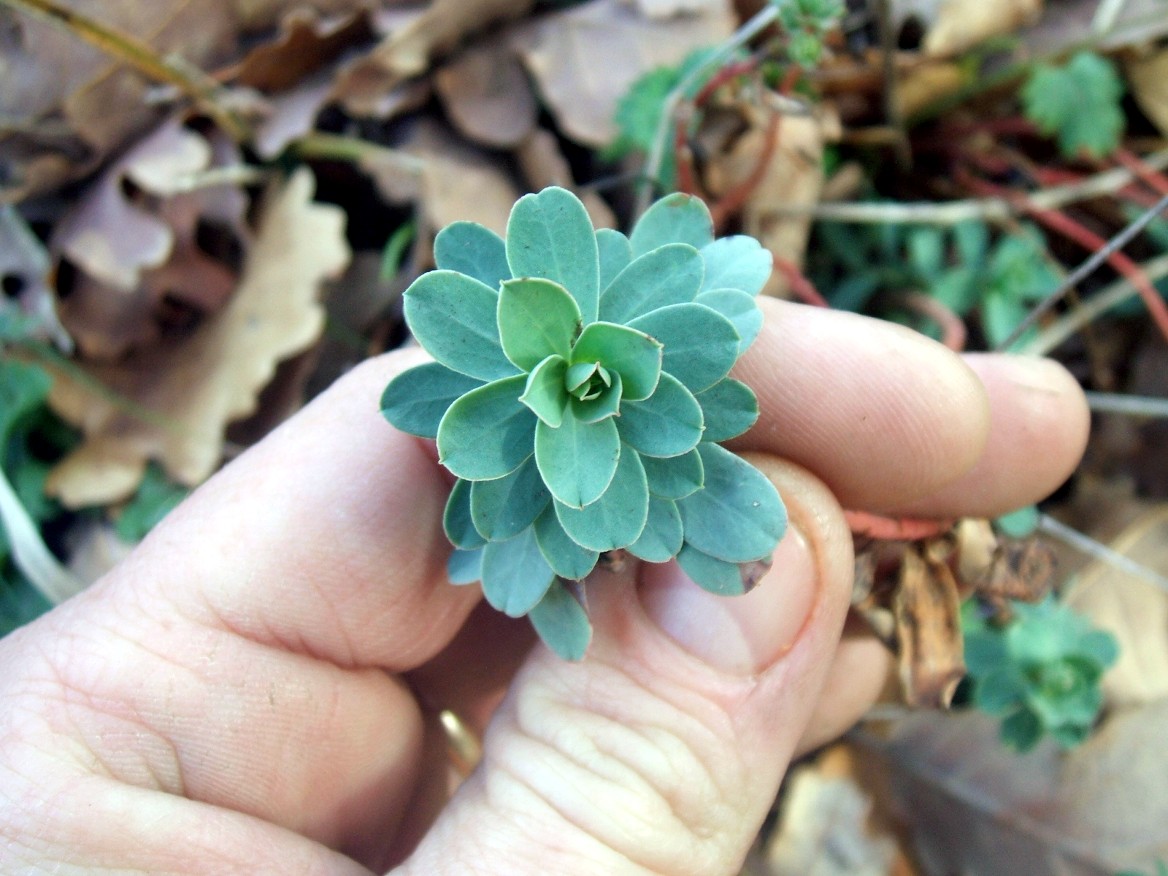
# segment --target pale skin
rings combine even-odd
[[[764,333],[735,372],[758,391],[763,416],[754,430],[736,443],[780,487],[794,525],[759,588],[744,598],[708,597],[669,567],[633,566],[618,574],[598,572],[588,591],[595,638],[584,662],[564,663],[533,642],[527,625],[484,611],[477,588],[446,584],[440,516],[448,483],[427,443],[395,432],[376,412],[379,390],[416,355],[392,354],[364,364],[197,491],[128,560],[85,593],[0,643],[0,871],[34,874],[365,874],[397,867],[404,874],[735,874],[793,756],[843,731],[867,708],[883,680],[888,662],[880,646],[845,623],[852,575],[851,542],[841,508],[938,517],[994,515],[1045,496],[1074,469],[1085,443],[1089,419],[1079,388],[1057,364],[995,356],[960,357],[903,329],[853,316],[766,300]],[[452,800],[446,800],[447,757],[433,714],[450,707],[487,732],[485,759]]]

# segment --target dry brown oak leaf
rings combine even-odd
[[[319,299],[322,283],[340,274],[352,255],[344,238],[344,214],[338,208],[312,203],[314,182],[309,170],[303,169],[269,192],[239,286],[230,302],[182,343],[148,351],[117,366],[91,367],[90,375],[113,392],[103,392],[58,373],[49,401],[57,412],[84,432],[83,443],[52,471],[45,488],[70,508],[112,503],[127,498],[137,488],[149,459],[161,462],[170,478],[191,486],[204,480],[220,461],[226,424],[254,412],[258,393],[270,381],[279,362],[311,347],[319,339],[324,323],[324,309]]]

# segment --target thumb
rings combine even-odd
[[[466,782],[401,872],[412,874],[608,873],[736,874],[768,810],[817,699],[838,642],[849,599],[852,573],[851,539],[838,504],[825,487],[805,471],[769,456],[750,460],[773,480],[787,504],[792,526],[776,551],[773,566],[749,595],[717,597],[699,589],[672,564],[593,577],[586,588],[596,636],[584,661],[563,662],[541,646],[530,656],[487,731],[482,764]]]

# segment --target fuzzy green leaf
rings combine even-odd
[[[600,300],[599,319],[623,325],[638,316],[667,305],[693,301],[702,283],[704,265],[698,250],[686,244],[672,243],[660,247],[635,259],[603,290]]]
[[[773,268],[773,257],[757,240],[744,234],[718,239],[701,250],[705,266],[705,274],[701,292],[723,289],[738,289],[754,296],[761,290],[769,278]]]
[[[754,425],[760,415],[756,396],[749,386],[732,378],[727,378],[695,396],[703,412],[705,426],[703,441],[723,442],[742,434]]]
[[[443,527],[449,541],[457,548],[469,551],[481,547],[486,540],[476,527],[473,520],[470,506],[472,483],[461,478],[456,480],[446,503],[443,520]]]
[[[472,550],[455,549],[447,561],[447,575],[450,582],[455,585],[465,585],[474,583],[482,579],[482,570],[483,550],[481,548]]]
[[[642,462],[646,472],[648,487],[652,495],[662,498],[678,500],[686,497],[702,487],[704,483],[704,471],[700,454],[696,448],[690,452],[677,457],[665,458],[643,457]]]
[[[673,193],[657,201],[649,207],[636,224],[630,236],[630,241],[634,258],[644,255],[659,247],[673,243],[685,243],[699,250],[714,241],[714,231],[712,219],[706,206],[700,198],[681,193]]]
[[[553,281],[564,287],[576,301],[586,323],[596,320],[599,295],[599,264],[596,237],[587,211],[577,197],[563,188],[549,187],[537,194],[524,195],[513,207],[507,227],[506,250],[508,263],[514,277],[542,277]]]
[[[498,292],[479,281],[455,272],[439,270],[423,274],[404,292],[404,313],[411,331],[420,344],[437,360],[451,369],[468,376],[488,381],[515,374],[517,369],[505,356],[499,340],[496,319]]]
[[[678,563],[687,576],[703,589],[718,595],[729,596],[741,595],[747,591],[739,564],[724,561],[708,555],[685,543],[677,556]]]
[[[1033,534],[1037,529],[1040,523],[1041,513],[1036,505],[1027,505],[994,519],[993,524],[1001,533],[1011,538],[1025,538]]]
[[[502,478],[473,482],[470,493],[470,512],[475,528],[486,540],[497,541],[509,539],[531,525],[549,503],[551,496],[544,484],[533,457],[529,457],[517,470]]]
[[[656,387],[661,372],[662,344],[641,331],[610,323],[595,322],[585,328],[573,348],[570,360],[572,364],[597,362],[606,368],[621,375],[623,386],[623,395],[626,400],[646,399]]]
[[[718,312],[729,320],[738,333],[740,339],[738,353],[739,358],[749,348],[756,338],[763,324],[763,315],[756,302],[755,297],[738,289],[715,289],[700,293],[695,299],[695,303],[702,304]]]
[[[562,659],[575,661],[582,659],[590,642],[592,631],[586,611],[566,587],[558,581],[554,581],[540,602],[530,611],[529,616],[533,626],[543,642]]]
[[[541,421],[536,425],[534,442],[536,463],[545,483],[556,499],[568,506],[581,508],[597,500],[607,489],[617,469],[622,448],[616,424],[611,417],[592,423],[581,422],[572,414],[567,414],[558,428],[553,428]]]
[[[528,407],[545,423],[553,428],[561,425],[569,398],[565,388],[565,378],[568,368],[567,360],[557,355],[551,355],[537,365],[528,376],[524,391],[519,400]]]
[[[641,535],[628,549],[631,554],[645,561],[660,563],[666,562],[676,556],[683,544],[683,528],[681,518],[675,502],[650,495],[649,506],[646,525]]]
[[[646,456],[657,457],[675,457],[693,450],[702,439],[703,425],[702,409],[694,397],[679,380],[667,373],[662,373],[656,390],[647,400],[624,403],[616,424],[622,441]]]
[[[678,502],[685,528],[685,539],[693,547],[718,559],[734,563],[748,562],[770,557],[786,528],[786,510],[775,488],[765,476],[751,465],[719,445],[703,442],[698,448],[702,458],[705,477],[704,488]]]
[[[627,237],[621,232],[611,229],[597,229],[596,236],[599,258],[599,288],[603,292],[617,275],[627,267],[632,260],[631,246]]]
[[[435,439],[440,421],[452,403],[461,396],[484,384],[481,380],[458,373],[437,362],[432,362],[416,366],[397,375],[388,385],[382,395],[380,405],[383,416],[400,431],[422,437]]]
[[[483,548],[482,583],[484,596],[493,607],[512,617],[522,617],[538,604],[555,579],[555,574],[544,558],[537,545],[533,528],[529,527],[515,537],[506,541],[489,543]]]
[[[478,280],[493,289],[498,289],[501,282],[511,277],[503,239],[489,229],[477,223],[466,221],[457,221],[443,228],[436,236],[434,242],[434,259],[438,269],[457,271]]]
[[[1104,157],[1116,149],[1124,130],[1125,118],[1121,103],[1124,90],[1123,83],[1112,62],[1091,51],[1079,51],[1062,67],[1038,64],[1021,92],[1026,114],[1044,134],[1057,136],[1059,147],[1065,157],[1073,159],[1083,153],[1096,158]]]
[[[457,476],[473,480],[491,479],[505,476],[516,469],[532,453],[536,418],[530,409],[518,400],[528,377],[521,374],[492,382],[471,391],[453,403],[440,423],[437,435],[439,461]]]
[[[740,339],[733,325],[721,314],[702,304],[686,303],[659,308],[630,322],[629,327],[646,333],[664,345],[662,369],[681,381],[691,392],[701,392],[727,375],[737,359]]]
[[[507,358],[523,371],[529,371],[550,355],[568,357],[573,342],[582,328],[581,313],[575,301],[561,285],[545,279],[526,278],[504,281],[498,300],[497,318],[502,348]]]
[[[548,505],[536,520],[534,526],[536,538],[543,555],[558,576],[571,580],[583,579],[592,572],[599,558],[599,552],[582,547],[569,537],[558,520],[554,507]]]
[[[575,509],[556,501],[554,505],[557,516],[566,533],[578,544],[590,550],[604,551],[627,547],[638,539],[646,523],[649,497],[645,472],[639,456],[632,448],[624,448],[620,455],[618,466],[608,490],[596,501],[582,509]]]

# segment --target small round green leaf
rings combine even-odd
[[[747,590],[739,565],[721,560],[697,550],[687,543],[681,549],[677,556],[678,563],[687,576],[703,589],[718,595],[728,596],[743,595]]]
[[[631,246],[627,237],[620,232],[612,229],[597,229],[596,234],[599,256],[600,273],[599,280],[599,288],[603,291],[612,281],[632,260]]]
[[[704,487],[678,503],[685,529],[685,540],[696,549],[718,559],[733,563],[749,562],[769,557],[785,531],[787,520],[786,510],[776,490],[769,480],[750,464],[716,444],[702,442],[698,449],[703,461],[705,480]]]
[[[455,549],[447,561],[447,573],[450,583],[457,585],[472,584],[482,579],[482,566],[483,550],[479,548],[474,550]]]
[[[502,348],[508,359],[523,371],[529,371],[550,355],[568,357],[573,342],[581,330],[582,324],[580,311],[575,301],[562,286],[549,280],[533,278],[504,281],[498,300],[497,320]]]
[[[695,248],[686,244],[667,244],[643,255],[631,262],[602,292],[599,307],[599,320],[620,324],[625,324],[638,316],[668,305],[692,302],[701,286],[704,268],[701,256]]]
[[[404,294],[404,313],[411,331],[420,344],[437,360],[451,369],[469,376],[488,381],[515,374],[517,370],[504,354],[499,339],[496,321],[498,294],[495,290],[472,278],[456,272],[439,270],[426,273],[413,282]]]
[[[537,545],[533,529],[529,527],[515,537],[506,541],[489,543],[483,548],[482,581],[484,596],[493,607],[512,617],[519,617],[528,613],[543,597],[555,578],[555,574],[545,560]]]
[[[633,449],[625,447],[621,452],[617,469],[608,490],[596,501],[582,509],[576,509],[559,502],[554,503],[557,516],[565,532],[578,544],[590,550],[604,551],[627,547],[639,538],[647,519],[649,494],[644,469],[639,456]]]
[[[681,518],[675,502],[650,495],[648,515],[645,527],[637,541],[628,547],[628,551],[635,556],[648,562],[663,563],[675,557],[683,544],[683,528]]]
[[[755,340],[763,324],[763,315],[753,295],[738,289],[716,289],[699,293],[694,302],[710,307],[728,319],[738,332],[740,339],[738,354],[740,357]]]
[[[586,401],[574,397],[570,397],[569,403],[575,417],[582,423],[593,423],[606,418],[612,417],[619,412],[622,399],[623,384],[619,373],[613,371],[610,376],[611,385],[601,391],[597,397]]]
[[[437,362],[432,362],[416,366],[401,373],[389,383],[381,397],[381,411],[384,417],[399,430],[421,437],[435,438],[441,418],[455,399],[484,384],[479,380],[456,372]]]
[[[568,536],[559,522],[554,507],[548,505],[536,520],[534,526],[537,542],[545,558],[557,575],[564,579],[575,580],[583,579],[592,572],[599,558],[599,552],[581,547]]]
[[[630,236],[630,240],[634,257],[640,256],[666,244],[680,242],[702,249],[714,240],[713,222],[706,206],[699,198],[681,193],[674,193],[659,200],[649,207],[636,224]]]
[[[518,469],[503,478],[472,482],[470,493],[470,511],[475,529],[487,540],[498,541],[509,539],[531,525],[549,503],[551,497],[543,482],[533,457],[529,457]]]
[[[684,498],[701,488],[704,483],[704,472],[700,454],[696,448],[685,454],[670,458],[641,457],[646,473],[650,493],[661,498],[677,500]]]
[[[695,396],[704,414],[705,430],[701,440],[709,442],[723,442],[742,434],[754,425],[759,415],[757,399],[750,387],[732,378],[727,378]]]
[[[621,375],[624,398],[630,400],[646,399],[656,387],[661,372],[662,344],[643,332],[612,323],[594,322],[586,327],[576,342],[570,360],[572,364],[597,362],[606,368]]]
[[[540,474],[553,496],[566,505],[581,508],[597,500],[607,489],[618,466],[621,447],[616,425],[611,417],[592,423],[581,422],[570,412],[558,428],[553,428],[541,421],[536,425],[534,438],[535,458]]]
[[[740,290],[755,296],[763,287],[773,271],[773,256],[754,238],[744,235],[735,235],[721,238],[702,248],[701,252],[705,265],[705,275],[701,291],[715,290],[729,288]]]
[[[701,406],[679,380],[667,373],[662,373],[656,391],[647,399],[623,404],[617,426],[622,440],[644,455],[654,457],[672,457],[681,455],[694,449],[702,438],[704,425]]]
[[[453,403],[440,423],[437,435],[439,461],[457,476],[471,480],[479,480],[503,477],[516,469],[532,453],[536,416],[518,400],[528,377],[521,374],[489,383],[466,394]]]
[[[457,548],[465,550],[473,550],[482,546],[486,540],[477,529],[472,518],[470,505],[471,491],[471,482],[461,479],[456,480],[446,503],[443,520],[443,527],[449,541]]]
[[[560,187],[549,187],[536,194],[525,195],[513,207],[508,222],[506,240],[507,261],[514,277],[542,277],[553,281],[564,287],[576,301],[586,323],[596,320],[599,294],[599,258],[596,238],[589,215],[580,200],[570,192]]]
[[[493,289],[498,289],[501,282],[511,277],[503,239],[489,229],[477,223],[466,221],[457,221],[441,229],[434,241],[434,259],[438,269],[457,271],[478,280]]]
[[[520,401],[532,410],[543,422],[552,427],[558,427],[562,422],[569,397],[565,388],[565,377],[568,367],[567,360],[557,355],[551,355],[537,365],[528,376],[523,395],[520,396]]]
[[[662,369],[677,378],[692,392],[700,392],[727,375],[738,357],[740,338],[733,325],[718,312],[704,305],[693,302],[662,307],[631,321],[629,327],[645,332],[663,344]]]
[[[592,631],[587,614],[583,607],[562,583],[554,581],[540,602],[530,611],[529,616],[533,626],[543,642],[562,659],[575,661],[583,658],[590,642]]]

